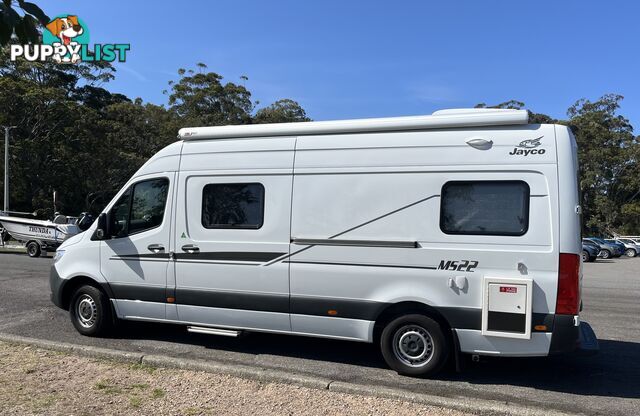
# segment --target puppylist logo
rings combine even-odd
[[[52,60],[58,63],[73,64],[81,62],[94,62],[98,61],[113,62],[125,62],[127,53],[130,49],[130,44],[119,43],[99,44],[89,45],[89,29],[85,22],[76,15],[63,14],[55,17],[51,22],[47,24],[42,34],[42,44],[25,45],[13,44],[10,48],[10,58],[12,62],[21,57],[31,62]]]

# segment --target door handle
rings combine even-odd
[[[148,250],[154,253],[156,253],[163,252],[165,249],[163,245],[161,244],[151,244],[147,247],[148,249]]]
[[[188,245],[184,245],[180,248],[184,251],[188,253],[198,253],[199,251],[199,247],[193,244],[186,244]]]

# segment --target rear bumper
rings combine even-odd
[[[569,315],[555,315],[553,329],[549,354],[559,354],[580,351],[578,352],[589,354],[597,353],[599,349],[597,338],[592,328],[587,322],[579,321],[579,318]]]

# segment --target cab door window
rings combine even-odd
[[[113,236],[117,238],[138,233],[155,228],[161,225],[163,220],[167,197],[169,182],[167,178],[158,178],[139,182],[135,184],[125,192],[111,210]]]
[[[111,209],[111,235],[116,238],[123,237],[127,235],[130,208],[131,188],[128,188]]]

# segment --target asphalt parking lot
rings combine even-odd
[[[605,260],[585,264],[583,288],[584,311],[581,318],[591,323],[600,341],[601,353],[593,357],[563,356],[547,358],[519,359],[493,358],[470,364],[464,373],[447,372],[435,380],[407,378],[387,369],[374,345],[300,337],[254,334],[236,339],[187,333],[183,327],[167,325],[125,323],[112,338],[89,338],[78,335],[65,312],[50,304],[48,281],[51,258],[32,259],[22,254],[0,253],[0,332],[38,338],[132,351],[246,364],[368,385],[379,385],[451,397],[479,398],[586,414],[626,415],[640,414],[640,275],[640,257]]]

